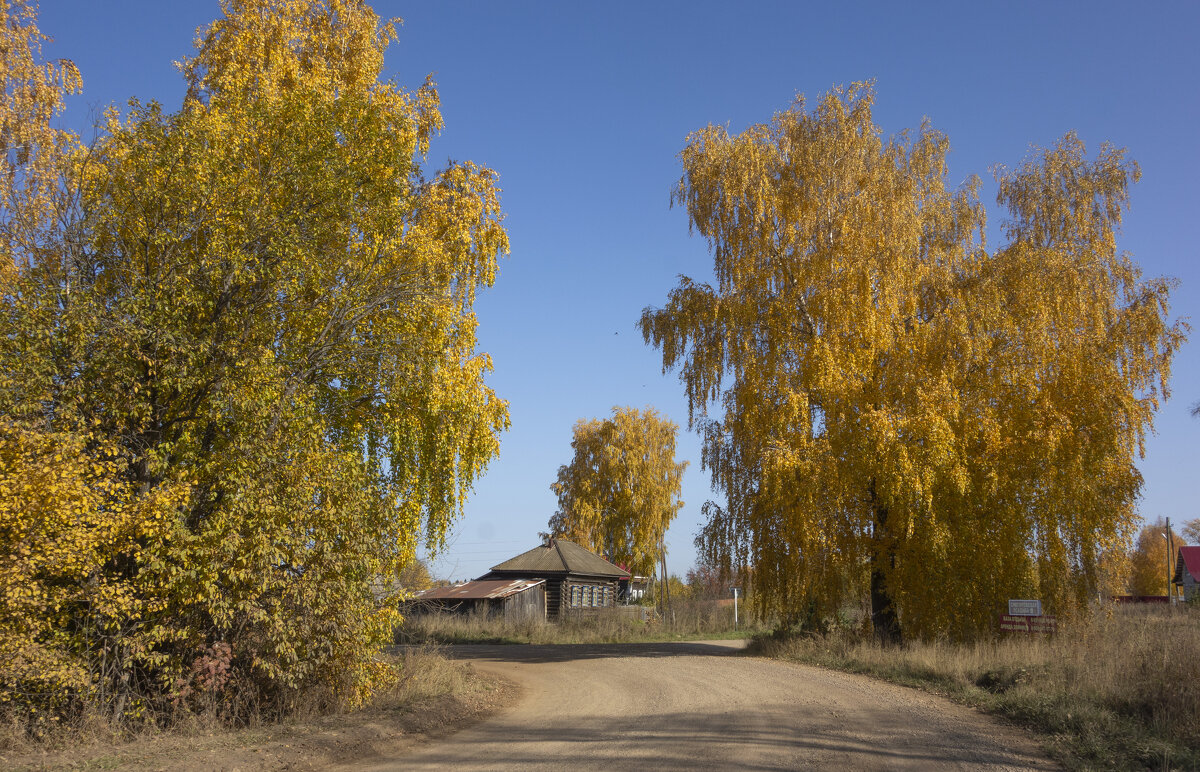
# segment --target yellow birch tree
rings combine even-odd
[[[1143,527],[1138,533],[1129,556],[1129,593],[1136,596],[1167,595],[1170,588],[1167,576],[1173,576],[1179,547],[1185,545],[1185,541],[1173,529],[1170,533],[1171,541],[1166,538],[1168,532],[1165,524],[1160,518],[1157,522]]]
[[[37,28],[35,5],[23,0],[0,0],[0,218],[0,249],[4,250],[0,265],[0,291],[8,292],[18,267],[34,261],[59,258],[55,253],[62,240],[52,236],[66,201],[60,186],[63,159],[76,147],[76,139],[70,132],[54,127],[53,120],[62,112],[64,96],[80,91],[82,84],[78,68],[69,60],[44,62],[40,45],[48,38]]]
[[[572,460],[559,468],[557,479],[551,486],[558,498],[558,509],[548,522],[551,535],[570,539],[639,575],[651,575],[663,556],[665,531],[684,504],[679,498],[686,462],[675,462],[677,425],[651,408],[614,407],[611,419],[578,421],[573,429]]]
[[[677,368],[704,444],[703,463],[727,501],[710,507],[700,542],[708,559],[727,566],[752,566],[756,603],[792,623],[830,615],[846,598],[869,595],[875,632],[885,642],[912,635],[969,637],[988,631],[1007,597],[1041,596],[1051,613],[1069,614],[1083,605],[1096,585],[1098,555],[1128,542],[1140,478],[1133,464],[1168,380],[1170,360],[1186,329],[1166,321],[1169,280],[1143,280],[1131,259],[1116,250],[1115,237],[1137,168],[1109,145],[1092,161],[1073,134],[998,177],[1001,201],[1011,212],[1005,247],[988,252],[976,178],[953,190],[946,185],[948,139],[929,125],[885,140],[872,119],[873,90],[860,84],[828,93],[810,111],[804,101],[737,136],[712,125],[692,135],[681,155],[683,175],[674,196],[714,252],[715,287],[683,278],[662,309],[646,309],[640,322],[646,341],[661,349],[665,372]]]
[[[225,0],[223,16],[199,34],[195,55],[182,63],[187,97],[178,113],[136,102],[124,118],[111,111],[95,149],[75,153],[59,187],[77,191],[69,259],[34,259],[19,267],[17,291],[4,297],[0,411],[15,422],[59,432],[82,426],[103,440],[123,483],[146,500],[185,491],[152,543],[133,530],[99,569],[155,601],[155,612],[131,621],[147,629],[149,647],[117,650],[110,680],[122,693],[118,705],[195,695],[194,672],[215,652],[228,660],[226,680],[205,687],[238,690],[222,703],[234,714],[250,705],[287,712],[299,697],[323,693],[332,704],[357,702],[393,675],[374,657],[397,621],[394,599],[374,597],[370,589],[411,562],[420,538],[436,548],[508,424],[507,405],[484,383],[491,359],[476,350],[475,292],[495,280],[497,258],[508,250],[494,172],[466,161],[432,173],[422,165],[431,138],[442,126],[433,83],[410,92],[381,79],[384,53],[395,32],[361,0]]]

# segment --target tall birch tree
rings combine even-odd
[[[53,639],[39,623],[15,646],[26,652],[59,647],[64,658],[81,661],[87,689],[71,683],[70,700],[109,693],[117,717],[141,699],[160,702],[194,693],[190,680],[218,651],[240,696],[218,703],[287,711],[303,692],[337,703],[359,701],[394,674],[374,656],[398,619],[394,600],[372,595],[373,580],[395,576],[413,559],[419,539],[438,546],[475,480],[498,451],[498,435],[508,424],[507,405],[485,382],[491,359],[476,349],[475,292],[494,283],[498,257],[508,251],[495,172],[467,161],[429,169],[424,157],[442,122],[433,82],[410,91],[382,78],[384,55],[395,29],[361,0],[224,0],[223,15],[199,34],[194,55],[183,62],[185,98],[177,113],[137,102],[124,117],[111,110],[95,147],[72,154],[49,189],[73,191],[71,230],[52,248],[15,262],[14,289],[0,300],[0,413],[24,432],[85,432],[86,441],[60,443],[99,465],[53,501],[107,501],[88,517],[117,522],[90,540],[71,530],[71,524],[94,530],[92,521],[24,507],[4,507],[0,514],[20,521],[0,533],[6,551],[19,558],[42,516],[70,559],[17,564],[11,575],[44,587],[112,585],[140,600],[93,619],[98,607],[82,590],[55,610]],[[60,456],[45,442],[19,435],[0,449],[0,487],[28,487],[40,458]],[[80,491],[105,472],[119,479],[88,499]],[[63,89],[74,87],[73,69],[54,74]],[[34,693],[33,684],[6,680],[13,693]],[[96,667],[95,652],[105,652],[104,673]]]
[[[664,371],[678,370],[690,405],[689,421],[704,437],[703,463],[726,502],[710,506],[700,541],[711,560],[753,568],[756,603],[791,620],[830,613],[848,597],[869,596],[875,632],[884,641],[900,641],[902,634],[972,636],[988,630],[1005,598],[1035,595],[1055,614],[1082,607],[1097,582],[1099,554],[1128,544],[1141,479],[1134,465],[1168,382],[1171,357],[1184,338],[1185,326],[1167,321],[1170,280],[1144,279],[1130,258],[1116,249],[1116,236],[1138,168],[1108,144],[1091,160],[1074,134],[998,176],[999,202],[1009,210],[1004,246],[988,251],[977,177],[954,189],[946,184],[949,140],[926,121],[918,130],[885,139],[872,119],[873,88],[860,84],[828,93],[810,110],[805,100],[736,136],[712,125],[691,135],[681,155],[683,174],[672,201],[687,208],[692,228],[708,241],[714,257],[715,286],[682,278],[662,309],[645,309],[640,322],[646,341],[662,351]]]

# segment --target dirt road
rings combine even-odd
[[[683,642],[660,644],[456,647],[454,653],[520,684],[524,694],[516,706],[476,726],[430,744],[399,760],[357,767],[375,770],[613,770],[836,769],[840,770],[1055,769],[1027,736],[976,712],[923,693],[865,678],[765,659],[734,656],[741,642]]]

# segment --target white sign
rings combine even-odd
[[[1010,599],[1008,602],[1008,614],[1011,616],[1042,616],[1042,606],[1040,600],[1025,599]]]

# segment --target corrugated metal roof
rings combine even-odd
[[[1185,546],[1179,548],[1179,560],[1176,566],[1175,574],[1173,579],[1175,583],[1183,583],[1182,571],[1185,566],[1187,570],[1195,580],[1200,581],[1200,546]]]
[[[537,547],[493,567],[492,571],[535,573],[569,573],[595,576],[628,577],[630,573],[615,565],[575,543],[560,539],[554,539],[548,543]]]
[[[417,601],[434,600],[495,599],[504,598],[544,583],[545,580],[517,579],[513,580],[477,580],[454,586],[433,588],[416,594],[413,599]]]

